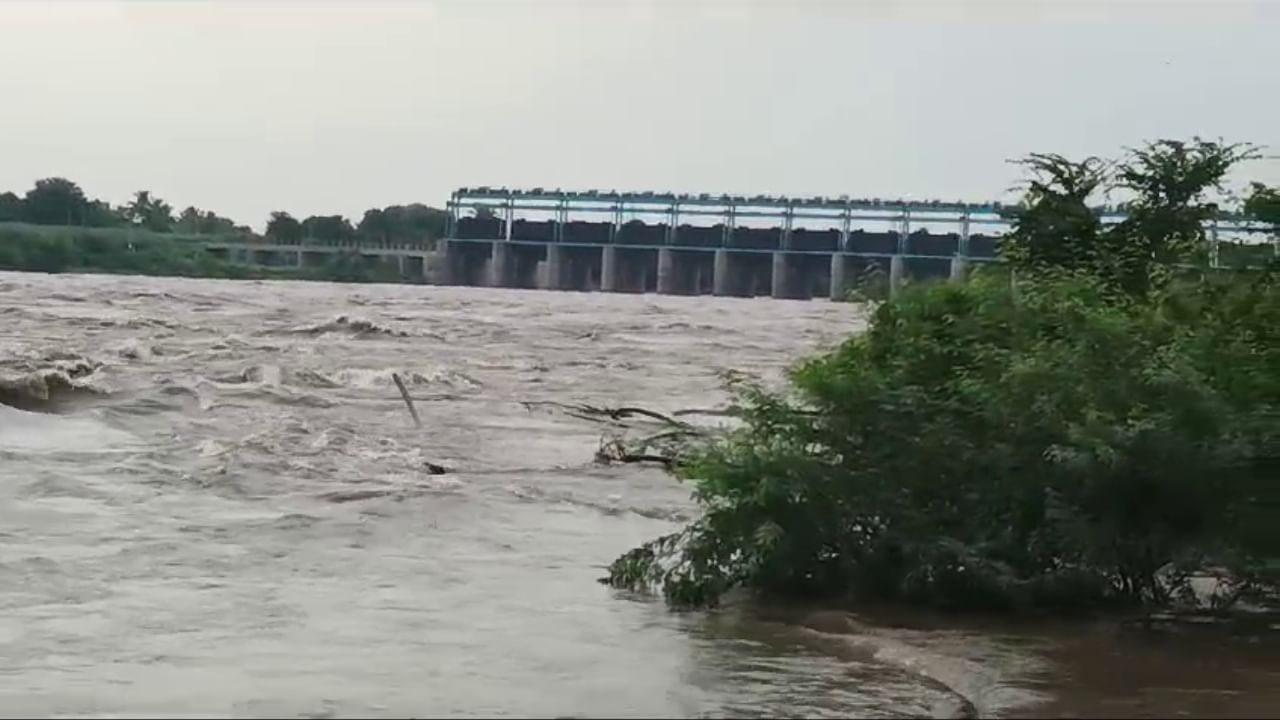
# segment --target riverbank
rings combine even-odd
[[[135,228],[108,228],[45,226],[20,223],[0,223],[0,270],[54,273],[131,274],[148,276],[229,279],[266,279],[345,282],[403,282],[398,270],[377,264],[365,264],[358,259],[336,255],[323,265],[303,268],[273,267],[235,263],[219,258],[205,248],[207,243],[221,241],[242,241],[238,236],[198,235],[152,232]]]

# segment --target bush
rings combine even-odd
[[[630,587],[659,581],[675,602],[704,602],[733,585],[804,596],[859,595],[968,607],[1071,606],[1116,600],[1165,603],[1184,584],[1160,579],[1169,568],[1252,559],[1252,551],[1228,559],[1226,549],[1265,551],[1267,517],[1240,524],[1263,492],[1280,499],[1280,487],[1258,474],[1275,452],[1280,402],[1280,293],[1272,273],[1237,287],[1208,282],[1172,288],[1156,302],[1142,303],[1115,296],[1093,278],[1077,275],[1047,278],[1018,289],[988,276],[964,286],[938,285],[915,290],[877,309],[870,331],[792,371],[793,391],[785,396],[746,386],[737,391],[747,427],[703,449],[678,470],[694,483],[706,516],[682,538],[680,566],[669,578],[658,564],[636,564],[636,554],[611,569],[612,582]]]
[[[676,473],[690,482],[705,514],[689,528],[628,553],[612,565],[607,582],[630,589],[658,585],[672,604],[710,604],[734,586],[783,595],[911,600],[955,608],[1084,608],[1107,604],[1166,604],[1189,593],[1188,573],[1209,567],[1228,568],[1235,578],[1262,581],[1269,561],[1280,555],[1272,525],[1280,518],[1280,275],[1275,267],[1248,273],[1190,275],[1174,271],[1202,248],[1200,192],[1216,183],[1239,150],[1228,145],[1167,143],[1150,146],[1121,168],[1122,181],[1137,191],[1129,223],[1105,229],[1087,208],[1093,174],[1102,166],[1053,161],[1019,213],[1005,251],[1018,279],[997,270],[977,273],[970,284],[914,287],[876,309],[867,332],[792,369],[789,388],[777,393],[743,382],[733,388],[744,427],[685,454]],[[1156,182],[1141,173],[1172,173]]]

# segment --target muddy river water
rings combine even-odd
[[[828,303],[283,282],[274,283],[0,273],[0,716],[723,716],[894,717],[939,715],[1266,716],[1280,713],[1280,654],[1273,639],[1198,634],[1151,637],[1100,625],[1001,624],[917,616],[890,617],[738,606],[710,613],[671,613],[658,601],[621,594],[595,582],[609,561],[634,545],[677,527],[694,512],[688,490],[657,469],[595,465],[600,426],[521,404],[546,400],[673,409],[723,405],[719,371],[736,368],[775,377],[795,357],[832,344],[865,324],[858,306]],[[424,422],[415,428],[391,379],[404,377]],[[426,464],[444,464],[453,472],[433,476]]]

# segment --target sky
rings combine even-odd
[[[1003,199],[1022,176],[1009,161],[1031,152],[1111,156],[1150,139],[1199,136],[1262,144],[1271,158],[1244,167],[1232,180],[1280,183],[1280,0],[483,0],[315,2],[300,0],[140,1],[0,0],[0,190],[26,191],[38,177],[69,176],[91,195],[119,204],[146,188],[179,208],[196,204],[260,229],[272,210],[359,217],[367,207],[416,202],[440,205],[461,185],[977,200]]]

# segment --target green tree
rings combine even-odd
[[[1223,180],[1231,166],[1257,155],[1253,146],[1197,140],[1189,142],[1161,140],[1133,150],[1118,163],[1108,163],[1093,157],[1076,163],[1058,155],[1036,154],[1021,162],[1034,173],[1022,203],[1012,212],[1013,226],[1002,242],[1001,252],[1014,268],[1031,272],[1053,269],[1088,272],[1108,280],[1116,289],[1139,295],[1165,283],[1174,275],[1176,265],[1207,257],[1206,223],[1220,212],[1217,204],[1206,199],[1209,193],[1222,190]],[[1131,197],[1124,206],[1126,220],[1106,227],[1089,203],[1094,194],[1103,191],[1119,191]]]
[[[280,243],[293,244],[301,243],[303,236],[303,229],[301,223],[288,213],[283,211],[272,212],[266,228],[266,236]]]
[[[421,204],[387,206],[383,211],[386,230],[389,241],[409,243],[428,242],[443,237],[448,215],[447,212]]]
[[[175,229],[183,233],[196,234],[233,234],[241,231],[231,219],[220,216],[213,212],[200,210],[192,205],[183,210],[175,222]]]
[[[311,216],[305,219],[302,223],[303,236],[308,239],[323,243],[333,244],[350,241],[355,238],[356,232],[347,219],[339,215],[331,215],[329,216]]]
[[[356,229],[357,235],[363,240],[373,242],[387,242],[392,236],[391,224],[387,213],[380,209],[374,208],[366,211]]]
[[[0,193],[0,222],[11,222],[22,221],[24,214],[23,200],[15,194],[11,192]]]
[[[26,193],[23,203],[25,221],[45,225],[77,225],[84,224],[86,210],[89,204],[83,190],[75,183],[65,178],[55,177],[38,180],[33,188]]]
[[[123,208],[123,214],[126,219],[133,224],[155,232],[168,232],[172,230],[174,223],[171,206],[166,202],[153,196],[150,191],[140,190],[135,193],[131,202]]]
[[[92,200],[86,205],[83,225],[90,227],[118,227],[129,224],[122,213],[103,200]]]
[[[420,204],[412,204],[405,206],[396,205],[380,209],[374,208],[365,212],[356,230],[358,237],[371,241],[380,242],[414,243],[429,242],[443,236],[447,218],[445,211]]]
[[[1275,228],[1280,228],[1280,188],[1274,188],[1268,187],[1261,183],[1252,183],[1250,193],[1245,202],[1245,211],[1248,217],[1271,225]]]

